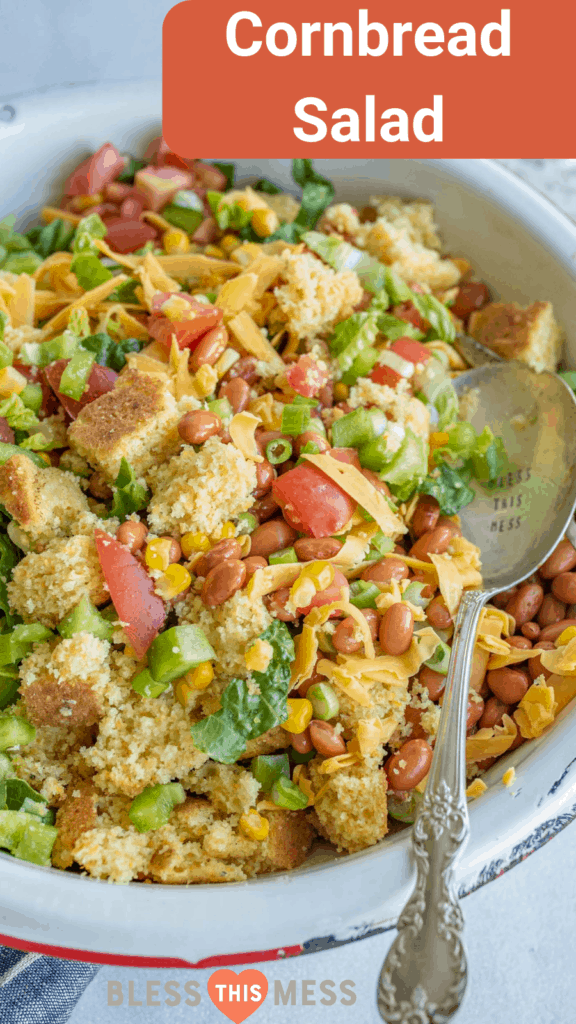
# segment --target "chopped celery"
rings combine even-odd
[[[28,383],[18,396],[25,407],[26,407],[36,414],[38,413],[42,405],[43,396],[42,387],[38,384]]]
[[[366,608],[371,608],[376,609],[376,598],[380,596],[381,590],[376,584],[369,581],[355,580],[350,583],[350,603],[361,609]]]
[[[237,530],[237,534],[250,534],[259,526],[258,519],[250,513],[242,513],[238,515],[236,524]]]
[[[298,559],[294,547],[289,547],[273,553],[269,555],[269,565],[281,564],[297,563]]]
[[[290,779],[290,772],[288,755],[285,753],[282,754],[264,755],[258,755],[252,759],[250,767],[253,776],[259,783],[264,792],[269,792],[276,781],[282,776]]]
[[[59,392],[77,401],[81,399],[86,389],[87,384],[95,359],[94,354],[84,349],[79,349],[72,357],[63,372],[60,381],[59,388]]]
[[[21,717],[13,715],[2,715],[0,718],[0,751],[3,751],[14,746],[26,745],[30,743],[34,740],[36,733],[36,729],[25,719]]]
[[[278,806],[287,809],[293,810],[304,809],[308,804],[308,797],[295,783],[281,775],[274,783],[271,792],[272,801]]]
[[[62,620],[57,628],[61,636],[66,639],[79,632],[88,632],[103,640],[110,640],[113,632],[113,626],[103,618],[85,594],[78,604]]]
[[[394,546],[394,541],[390,538],[385,536],[380,529],[371,540],[369,549],[365,558],[369,560],[382,557],[393,550]]]
[[[156,682],[152,677],[148,669],[144,669],[132,679],[132,688],[143,697],[150,698],[156,698],[168,688],[170,684]]]
[[[284,406],[282,416],[281,429],[283,433],[293,436],[298,436],[308,430],[310,419],[310,407],[307,405],[301,405],[293,404]]]
[[[26,815],[29,819],[17,841],[11,850],[12,855],[18,859],[45,866],[50,865],[50,857],[58,832],[56,827],[31,819],[31,815]],[[0,814],[13,813],[22,813],[20,812],[0,812]]]
[[[199,627],[192,623],[173,627],[156,637],[148,651],[148,661],[151,674],[156,682],[168,683],[184,675],[191,669],[196,667],[203,662],[215,659],[215,653],[203,632]]]
[[[26,828],[30,821],[30,816],[23,811],[0,810],[0,848],[7,849],[11,852],[18,843]]]
[[[221,398],[207,403],[207,407],[210,412],[220,417],[221,420],[229,420],[233,415],[233,410],[227,398]]]
[[[164,208],[162,212],[163,217],[171,224],[177,228],[183,230],[188,234],[193,234],[199,226],[204,217],[203,211],[178,205],[174,202]]]
[[[358,448],[369,443],[383,434],[387,426],[388,421],[383,411],[377,408],[370,409],[358,408],[334,421],[332,428],[332,442],[334,447],[354,447]]]
[[[394,457],[394,453],[390,449],[390,442],[388,434],[384,434],[359,448],[359,457],[362,467],[369,469],[375,472],[381,472],[387,464],[391,462]]]
[[[353,314],[336,326],[334,333],[329,342],[331,354],[336,357],[343,373],[350,370],[358,356],[365,349],[373,346],[378,330],[376,315],[368,312],[362,312]]]
[[[424,598],[421,593],[427,584],[417,581],[412,581],[403,593],[402,598],[403,601],[409,602],[414,605],[425,609],[430,602],[431,598]]]
[[[40,623],[33,624],[16,624],[9,633],[0,635],[0,666],[10,666],[20,661],[30,653],[32,644],[43,642],[54,637],[52,631]]]
[[[167,823],[174,808],[185,801],[185,791],[180,783],[169,783],[162,785],[148,786],[133,800],[128,813],[129,818],[138,831],[143,833],[160,828]]]

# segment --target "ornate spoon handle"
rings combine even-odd
[[[451,1018],[462,1001],[467,981],[467,962],[462,938],[463,918],[453,883],[454,864],[468,837],[469,829],[465,787],[465,728],[471,662],[480,611],[490,595],[484,591],[466,591],[463,596],[457,618],[439,729],[430,774],[421,807],[412,832],[413,851],[416,859],[417,875],[415,888],[398,921],[398,932],[381,971],[378,989],[378,1007],[381,1017],[389,1024],[443,1024]]]

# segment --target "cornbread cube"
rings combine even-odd
[[[387,265],[405,281],[426,285],[435,290],[449,288],[459,281],[461,274],[459,266],[450,259],[443,259],[438,251],[440,244],[434,221],[433,205],[422,201],[406,202],[394,197],[373,197],[371,201],[377,208],[378,216],[375,222],[361,227],[356,237],[357,242],[367,249],[369,253]]]
[[[56,468],[38,468],[26,454],[18,454],[11,457],[0,469],[0,501],[24,533],[24,541],[28,547],[36,548],[58,538],[81,532],[81,525],[87,526],[95,518],[90,512],[88,502],[75,477]]]
[[[160,534],[182,535],[190,531],[212,534],[227,521],[250,508],[254,501],[252,492],[256,486],[256,470],[253,462],[245,458],[233,444],[225,444],[217,437],[210,437],[196,453],[192,447],[184,447],[181,453],[151,473],[150,482],[153,496],[149,505],[148,518],[151,529]]]
[[[269,821],[270,828],[268,837],[265,842],[263,852],[268,863],[263,870],[291,870],[301,865],[305,860],[310,850],[316,831],[309,817],[302,812],[267,811],[266,816]]]
[[[72,783],[69,787],[64,802],[57,812],[55,823],[58,829],[58,833],[52,853],[52,862],[54,866],[64,869],[72,865],[74,861],[73,851],[74,847],[83,834],[96,826],[97,818],[97,792],[91,780],[79,780]]]
[[[37,730],[36,736],[31,744],[21,747],[12,754],[12,762],[18,777],[27,782],[43,796],[53,806],[60,806],[65,799],[68,785],[84,771],[82,758],[79,752],[81,748],[93,742],[92,727],[81,726],[73,728],[66,719],[61,718],[58,726],[45,726]],[[16,712],[25,715],[24,703],[20,702],[15,708]]]
[[[351,315],[355,306],[362,300],[363,290],[356,272],[348,270],[336,272],[311,253],[292,254],[287,251],[283,254],[285,258],[285,268],[282,275],[284,283],[274,290],[280,309],[288,321],[288,328],[297,338],[312,338],[331,329],[335,324]]]
[[[93,604],[100,605],[109,600],[109,595],[101,569],[94,540],[88,536],[77,536],[50,542],[42,553],[28,553],[16,566],[7,589],[10,605],[27,622],[38,621],[53,629],[71,611],[85,594]]]
[[[152,465],[162,461],[178,450],[180,440],[177,431],[179,414],[176,402],[162,378],[129,369],[120,375],[114,389],[83,408],[69,430],[70,445],[93,466],[101,471],[110,482],[118,475],[121,460],[124,456],[138,475],[145,473]]]
[[[552,303],[543,301],[537,301],[524,308],[515,303],[506,303],[496,302],[490,303],[481,310],[472,313],[468,325],[468,333],[476,340],[494,351],[505,359],[516,359],[527,364],[537,372],[548,371],[554,372],[560,359],[562,338],[560,329],[554,317]]]
[[[36,726],[56,726],[65,725],[73,727],[94,725],[103,714],[102,699],[109,683],[110,673],[108,661],[109,644],[86,632],[81,632],[57,643],[46,643],[39,645],[33,653],[20,664],[21,685],[20,690],[28,718]]]
[[[387,819],[386,778],[383,771],[378,768],[378,758],[365,759],[362,763],[336,772],[330,777],[317,772],[320,759],[315,759],[309,763],[309,775],[315,792],[319,791],[329,779],[327,786],[315,802],[312,821],[322,836],[335,844],[338,849],[355,852],[373,845],[385,836],[388,830]]]

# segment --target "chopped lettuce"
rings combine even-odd
[[[80,287],[86,291],[88,291],[98,286],[111,279],[113,275],[110,269],[104,266],[99,258],[91,253],[87,252],[81,252],[74,256],[71,265],[71,270],[76,276]]]
[[[0,809],[18,811],[22,810],[42,818],[46,824],[52,824],[53,812],[49,811],[46,799],[37,792],[25,781],[17,778],[10,778],[0,783]]]
[[[99,250],[94,244],[94,239],[103,239],[107,233],[107,229],[105,225],[98,214],[93,213],[83,218],[76,227],[72,244],[72,250],[75,254],[82,253],[90,253],[95,256],[99,256]]]
[[[43,227],[35,227],[28,231],[26,236],[30,244],[36,253],[44,259],[56,252],[69,251],[75,232],[75,227],[66,220],[58,218]]]
[[[341,239],[337,236],[329,236],[317,231],[310,231],[302,234],[302,240],[307,247],[337,271],[349,269],[354,269],[361,260],[364,254],[358,249],[346,241]]]
[[[431,330],[427,336],[428,340],[440,339],[450,343],[454,342],[456,335],[455,325],[448,308],[432,295],[412,293],[411,300],[418,310],[421,316],[431,324]]]
[[[7,584],[10,580],[12,572],[19,560],[19,553],[15,546],[6,534],[0,534],[0,610],[4,613],[5,619],[4,625],[10,630],[17,620],[12,613],[9,605],[7,591]]]
[[[106,366],[118,372],[123,368],[126,362],[126,355],[131,352],[139,352],[145,343],[135,338],[130,338],[116,341],[105,332],[101,332],[81,339],[81,346],[94,354],[95,360],[99,365]]]
[[[407,284],[397,275],[390,269],[386,266],[385,271],[385,287],[390,299],[391,305],[397,305],[405,302],[414,300],[414,294]]]
[[[136,295],[135,290],[140,284],[139,280],[131,278],[118,285],[114,291],[109,295],[108,300],[112,302],[135,303],[138,301]]]
[[[394,341],[401,337],[408,337],[417,340],[424,338],[424,334],[411,323],[398,318],[391,314],[383,311],[378,318],[378,330],[390,341]]]
[[[363,350],[373,346],[378,331],[376,315],[367,312],[362,312],[354,314],[336,326],[334,333],[329,342],[331,354],[336,357],[343,373],[350,370],[354,362]]]
[[[318,220],[334,197],[335,191],[332,182],[318,174],[313,168],[312,160],[306,159],[295,159],[292,164],[292,175],[294,180],[303,190],[300,210],[295,220],[296,223],[307,228],[314,228]]]
[[[122,521],[131,514],[147,507],[150,495],[145,485],[139,482],[132,467],[126,459],[122,458],[119,472],[114,485],[114,493],[110,516],[118,518]]]
[[[269,664],[264,672],[253,671],[252,679],[256,686],[251,688],[246,680],[233,679],[222,694],[220,710],[193,725],[191,731],[195,745],[219,763],[233,763],[244,753],[248,740],[256,738],[288,718],[287,697],[290,687],[291,663],[294,658],[294,645],[289,631],[285,623],[275,619],[259,638],[272,646],[273,654]]]
[[[426,476],[428,465],[428,446],[424,439],[415,435],[408,427],[405,436],[400,448],[380,473],[382,479],[387,482],[396,498],[403,501],[416,489]]]

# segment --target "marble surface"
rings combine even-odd
[[[470,966],[470,981],[466,1001],[457,1018],[460,1024],[510,1024],[511,1019],[527,1024],[567,1024],[574,1019],[576,984],[572,953],[576,902],[576,827],[570,826],[549,844],[501,878],[468,897],[464,903]],[[169,0],[99,0],[99,4],[81,5],[75,0],[22,0],[17,4],[4,4],[0,20],[4,45],[0,67],[0,102],[20,93],[53,86],[160,75],[160,33],[163,17],[174,4]],[[171,1024],[217,1024],[225,1019],[209,1000],[205,986],[211,971],[168,971],[104,968],[86,991],[70,1020],[70,1024]],[[391,941],[391,933],[321,953],[261,966],[271,985],[277,979],[285,987],[294,978],[299,992],[302,981],[353,980],[357,999],[352,1005],[274,1006],[272,995],[251,1019],[261,1024],[291,1024],[296,1020],[311,1024],[378,1024],[374,989],[380,965]],[[506,160],[506,164],[546,194],[576,220],[576,160]],[[199,983],[200,1003],[195,1007],[146,1006],[146,982],[174,980],[182,984],[191,977]],[[108,981],[122,981],[125,996],[123,1006],[107,1005]],[[134,1000],[145,1005],[128,1006],[129,982],[133,982]]]

